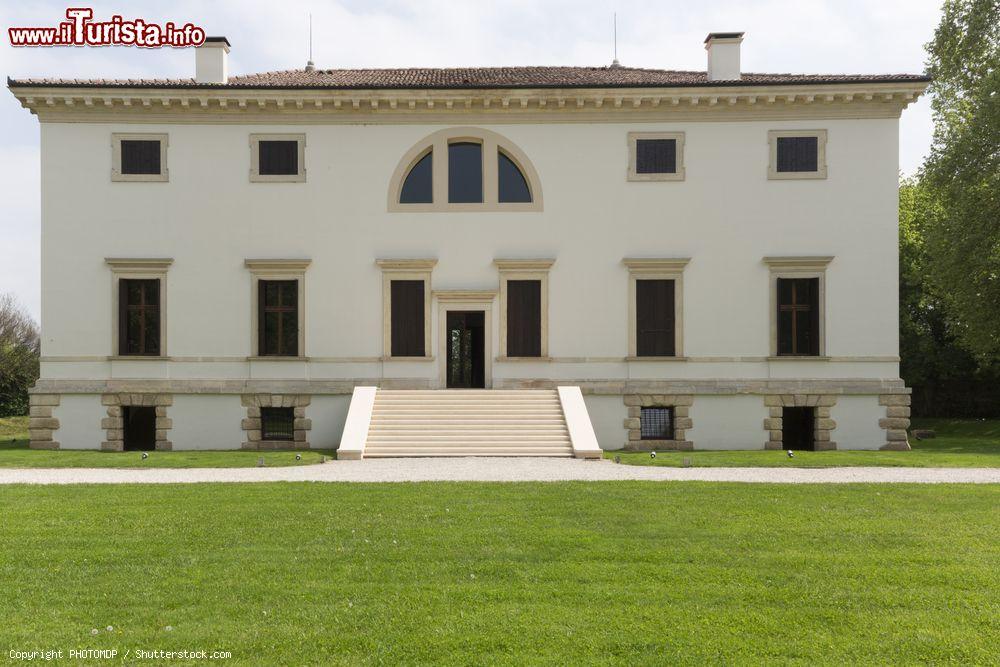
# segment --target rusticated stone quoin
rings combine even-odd
[[[172,443],[169,439],[169,431],[172,427],[172,420],[167,415],[167,408],[173,405],[173,398],[172,394],[150,393],[111,393],[102,395],[102,405],[107,407],[106,416],[101,421],[101,428],[106,430],[106,440],[101,443],[101,451],[124,451],[124,407],[154,407],[156,417],[155,428],[155,449],[159,451],[168,451],[172,449]]]
[[[54,434],[59,428],[59,420],[53,416],[53,409],[60,404],[60,396],[56,394],[30,394],[29,399],[29,449],[60,449],[60,443],[54,439]]]
[[[241,422],[241,427],[245,434],[246,439],[242,444],[242,449],[259,450],[306,449],[310,447],[308,434],[312,427],[312,421],[306,417],[306,408],[311,404],[311,396],[303,394],[242,394],[241,404],[246,410],[245,415]],[[262,440],[262,431],[261,408],[272,408],[293,408],[293,440]]]
[[[911,449],[907,436],[907,431],[910,425],[910,407],[911,396],[907,394],[881,394],[879,398],[879,405],[886,407],[886,417],[879,420],[879,426],[886,431],[886,443],[879,449],[895,451],[906,451]]]
[[[813,442],[815,451],[832,450],[837,448],[836,442],[832,441],[831,433],[836,427],[836,422],[831,417],[831,408],[836,405],[837,396],[832,394],[764,394],[764,403],[768,410],[769,416],[763,420],[764,429],[768,434],[768,439],[765,443],[765,449],[772,450],[784,449],[783,432],[783,408],[788,407],[814,407],[814,425]]]
[[[660,394],[623,394],[623,400],[629,415],[624,421],[624,426],[627,432],[625,450],[632,451],[675,450],[690,450],[694,448],[693,442],[686,440],[686,433],[694,426],[689,414],[694,401],[694,395]],[[641,407],[674,407],[674,440],[643,440],[641,436]]]

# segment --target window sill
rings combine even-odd
[[[552,359],[548,356],[535,356],[531,357],[525,356],[518,357],[499,356],[494,359],[498,363],[543,362],[550,362]]]
[[[626,362],[685,362],[689,360],[689,358],[685,356],[629,356],[624,358]]]
[[[383,362],[431,362],[435,360],[435,356],[384,356],[379,359]]]
[[[168,356],[158,355],[112,355],[106,358],[110,361],[168,361],[172,358]]]
[[[309,357],[303,356],[290,356],[268,355],[266,356],[251,356],[247,357],[247,361],[257,362],[255,361],[271,362],[292,361],[297,361],[302,362],[309,361]]]
[[[768,176],[768,180],[806,180],[827,179],[826,169],[813,172],[785,172],[769,171]]]
[[[822,355],[781,355],[779,356],[771,356],[767,357],[768,362],[769,361],[830,361],[831,357]]]
[[[629,172],[627,179],[628,182],[683,182],[685,179],[685,172],[682,170],[677,172],[665,172],[645,173]]]

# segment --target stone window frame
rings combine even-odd
[[[627,135],[628,153],[627,181],[634,182],[672,182],[684,181],[686,176],[684,162],[685,132],[630,132]],[[671,139],[676,141],[676,168],[674,173],[638,173],[637,168],[637,140],[656,140],[658,139]]]
[[[818,129],[814,130],[768,130],[769,159],[768,174],[768,180],[805,180],[826,179],[828,174],[826,159],[827,129]],[[781,172],[777,171],[778,160],[777,155],[777,138],[790,138],[804,137],[817,137],[817,170],[812,172]]]
[[[169,182],[168,159],[169,134],[165,133],[111,133],[112,160],[110,177],[112,182]],[[121,144],[122,140],[132,140],[149,141],[156,140],[160,142],[160,174],[124,174],[121,170],[121,163],[122,157]]]
[[[433,295],[438,305],[438,337],[441,354],[438,363],[438,388],[447,389],[447,368],[448,354],[447,315],[448,311],[480,311],[484,313],[484,388],[489,389],[493,387],[493,338],[492,315],[497,292],[492,290],[434,290]]]
[[[311,449],[308,437],[312,427],[311,419],[306,417],[306,409],[311,403],[311,395],[303,394],[286,394],[254,393],[241,395],[241,404],[245,411],[244,417],[241,421],[241,427],[246,439],[241,445],[242,450],[264,451],[298,449]],[[261,407],[280,407],[293,408],[293,440],[262,440]]]
[[[684,290],[683,273],[691,258],[626,258],[621,261],[629,270],[627,298],[628,302],[628,352],[627,361],[682,361],[687,359],[684,355],[683,296]],[[637,356],[637,329],[636,280],[674,280],[674,304],[675,343],[673,356]]]
[[[382,361],[430,361],[434,359],[432,343],[431,305],[432,295],[432,273],[438,259],[377,259],[376,264],[382,272],[383,338]],[[419,280],[424,282],[424,356],[392,356],[391,337],[391,284],[392,280]]]
[[[163,360],[168,358],[167,322],[168,314],[168,284],[167,277],[168,271],[174,260],[170,258],[117,258],[107,257],[104,262],[111,270],[111,312],[111,346],[110,359],[133,360]],[[160,355],[121,355],[119,336],[120,293],[119,284],[121,279],[154,279],[159,280]]]
[[[829,359],[826,349],[826,273],[828,265],[834,260],[834,256],[768,256],[761,259],[769,267],[769,312],[768,319],[770,328],[768,361],[812,361]],[[780,279],[813,278],[818,279],[818,318],[819,334],[818,355],[778,355],[777,279]]]
[[[253,133],[249,135],[250,159],[249,182],[254,183],[283,183],[306,182],[305,150],[306,146],[306,133]],[[296,141],[298,145],[298,153],[297,160],[298,174],[263,175],[259,173],[259,142],[264,141],[292,141]]]
[[[456,127],[442,129],[423,138],[407,151],[397,165],[390,179],[386,209],[390,212],[538,212],[543,210],[542,188],[538,174],[525,152],[509,139],[498,133],[480,127]],[[448,145],[457,142],[471,142],[481,144],[483,153],[483,203],[448,203]],[[400,203],[399,199],[403,184],[410,171],[428,152],[433,152],[432,163],[432,203]],[[532,198],[532,202],[499,202],[499,176],[498,155],[501,151],[519,168],[527,183]]]
[[[764,405],[768,408],[769,414],[763,421],[764,430],[769,435],[763,449],[770,450],[780,450],[784,448],[783,435],[783,407],[811,407],[815,409],[813,442],[815,451],[837,450],[837,443],[832,440],[832,434],[836,427],[836,423],[832,418],[831,410],[837,403],[837,394],[810,394],[770,394],[764,396]]]
[[[276,259],[245,259],[245,267],[250,271],[251,305],[251,359],[256,361],[283,360],[306,360],[305,347],[305,275],[312,259],[303,258]],[[298,355],[294,357],[277,355],[261,356],[259,348],[259,284],[260,280],[297,280],[297,295]]]
[[[497,259],[493,261],[499,273],[499,356],[496,361],[544,361],[549,359],[549,272],[556,259]],[[508,280],[536,280],[540,282],[541,313],[540,314],[541,340],[540,357],[510,357],[507,352],[507,341],[508,291],[507,284]]]
[[[107,407],[106,416],[101,421],[101,428],[106,430],[106,440],[101,443],[101,451],[124,451],[124,407],[153,407],[155,411],[155,451],[172,451],[172,443],[169,439],[169,432],[172,428],[172,419],[169,418],[167,408],[173,405],[173,395],[164,393],[119,392],[103,394],[101,398],[102,405]]]
[[[687,440],[687,432],[694,427],[690,414],[690,409],[694,401],[694,395],[688,394],[683,395],[641,394],[623,394],[623,402],[627,409],[627,416],[623,423],[628,434],[624,448],[627,451],[677,450],[682,451],[694,450],[694,442]],[[674,409],[674,440],[641,439],[641,411],[642,407],[669,407]]]

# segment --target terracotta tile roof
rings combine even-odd
[[[930,81],[925,75],[899,74],[876,75],[870,74],[743,74],[740,80],[708,82],[706,72],[647,69],[622,67],[538,67],[491,67],[445,68],[288,70],[233,76],[227,84],[196,84],[193,79],[14,79],[8,78],[8,86],[43,87],[205,88],[344,89],[446,89],[513,88],[591,88],[612,87],[629,88],[656,87],[800,85],[868,83],[923,82]]]

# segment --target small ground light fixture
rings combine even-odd
[[[788,450],[787,453],[788,458],[793,458],[794,456],[793,452],[792,450]]]

